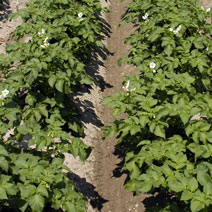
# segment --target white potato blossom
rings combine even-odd
[[[153,73],[156,73],[156,70],[154,68]]]
[[[204,9],[207,13],[210,12],[211,8],[207,8],[206,11],[205,9],[202,5],[201,8],[203,11]]]
[[[6,90],[3,90],[0,96],[0,100],[2,100],[0,103],[0,105],[4,105],[4,100],[7,96],[9,94],[9,90],[5,89]]]
[[[136,88],[130,89],[129,88],[130,83],[129,80],[128,80],[123,87],[122,87],[125,92],[131,92],[136,90]]]
[[[129,82],[128,80],[122,88],[125,90],[123,91],[129,91],[128,87],[129,89]]]
[[[156,67],[156,63],[152,62],[149,64],[149,66],[152,70],[153,69]]]
[[[41,34],[45,34],[45,29],[42,29],[41,32],[38,32],[39,37]]]
[[[210,12],[211,8],[208,8],[207,7],[206,12]]]
[[[149,16],[148,13],[144,13],[146,14],[143,16],[142,15],[142,19],[146,20],[148,17]]]
[[[82,18],[83,17],[83,13],[81,12],[78,13],[78,18]]]
[[[47,43],[48,37],[46,37],[44,41],[44,43]]]
[[[176,30],[172,31],[175,32],[173,33],[177,35],[181,29],[181,25],[179,25]]]
[[[169,31],[174,33],[176,36],[178,34],[182,27],[180,24],[175,30],[173,28],[169,28]]]
[[[47,42],[48,38],[47,36],[44,41],[44,44],[40,46],[42,47],[40,48],[48,48],[49,45],[51,45]]]
[[[2,91],[2,95],[5,99],[8,94],[9,94],[9,90],[6,89]]]

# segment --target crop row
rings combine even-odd
[[[95,81],[86,72],[85,67],[95,48],[104,48],[101,39],[102,22],[98,16],[103,10],[98,0],[34,0],[27,3],[27,7],[10,16],[11,19],[21,16],[23,23],[16,30],[14,34],[15,41],[7,46],[5,55],[0,55],[0,68],[1,72],[0,91],[0,203],[0,210],[27,211],[37,212],[61,208],[65,211],[76,212],[86,212],[86,204],[84,198],[76,189],[74,183],[64,174],[64,170],[71,171],[63,165],[65,152],[78,156],[83,160],[87,158],[92,148],[85,145],[80,139],[83,134],[83,128],[79,121],[79,113],[71,95],[75,93],[83,86],[91,85]],[[24,36],[28,37],[28,42],[22,42]],[[28,135],[27,142],[24,138]]]
[[[118,146],[126,151],[124,155],[125,163],[123,169],[129,171],[129,179],[125,186],[129,190],[137,193],[146,192],[151,193],[164,192],[171,198],[158,206],[154,207],[149,210],[151,211],[212,211],[212,138],[212,95],[212,27],[211,23],[212,11],[208,8],[204,8],[198,0],[190,0],[186,1],[178,0],[134,0],[127,6],[128,10],[121,23],[133,23],[137,31],[125,40],[131,47],[131,52],[120,60],[120,64],[124,61],[134,65],[140,73],[127,77],[123,85],[123,91],[117,93],[112,96],[105,98],[103,102],[113,108],[113,113],[116,118],[123,113],[128,114],[126,119],[118,119],[104,128],[105,137],[117,135]]]

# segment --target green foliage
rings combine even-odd
[[[43,211],[47,203],[50,203],[52,208],[58,209],[62,206],[66,211],[76,211],[85,212],[85,203],[81,194],[76,191],[73,183],[68,178],[62,169],[69,169],[63,165],[64,160],[63,157],[59,157],[44,159],[39,155],[35,156],[32,152],[24,152],[19,148],[15,148],[12,145],[8,145],[1,141],[0,148],[0,156],[1,160],[0,167],[1,172],[0,181],[0,202],[2,207],[4,205],[14,210],[18,208],[21,212],[26,210],[39,212]]]
[[[1,143],[0,148],[0,169],[2,186],[0,186],[0,206],[25,211],[43,211],[47,204],[56,209],[61,208],[65,211],[82,212],[86,211],[85,202],[81,194],[77,192],[74,185],[63,172],[64,153],[70,153],[84,161],[90,154],[92,148],[85,145],[80,138],[83,134],[83,127],[79,120],[79,113],[72,97],[81,87],[94,84],[94,79],[86,73],[85,66],[95,48],[103,48],[101,31],[103,25],[98,15],[103,10],[98,0],[33,0],[28,2],[26,8],[10,15],[10,19],[20,16],[24,23],[18,26],[14,34],[15,42],[6,46],[7,55],[0,55],[0,70],[3,78],[0,82],[0,117],[0,125],[1,129],[0,136]],[[22,147],[23,137],[29,134],[26,147]],[[13,130],[8,139],[4,139],[9,130]],[[24,35],[29,38],[29,42],[23,42]]]
[[[104,128],[105,137],[117,135],[118,145],[125,150],[125,161],[124,170],[128,170],[131,179],[124,186],[129,190],[137,193],[144,192],[152,192],[156,189],[164,190],[175,196],[178,202],[175,206],[169,204],[165,209],[158,208],[154,211],[211,211],[212,194],[211,190],[212,186],[212,129],[211,125],[212,115],[211,107],[212,103],[211,93],[212,85],[212,64],[211,60],[212,46],[212,25],[205,20],[212,17],[211,11],[201,8],[201,4],[195,0],[184,1],[176,0],[134,0],[128,6],[128,11],[121,23],[134,23],[138,31],[126,39],[126,44],[131,45],[131,53],[120,60],[119,64],[125,61],[136,66],[141,74],[127,77],[124,87],[125,92],[117,93],[111,97],[105,98],[103,102],[113,109],[113,113],[115,117],[123,113],[127,114],[127,118],[117,120]],[[180,204],[185,206],[179,210]]]

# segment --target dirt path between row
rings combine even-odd
[[[142,195],[134,198],[132,193],[124,189],[123,185],[127,176],[120,173],[120,165],[121,161],[115,153],[115,149],[116,139],[108,139],[102,143],[99,143],[97,147],[98,151],[96,155],[96,163],[94,171],[98,174],[95,176],[96,180],[96,189],[100,195],[102,197],[107,201],[103,205],[102,212],[129,212],[127,211],[136,212],[141,212],[145,210],[142,204],[141,205]],[[106,20],[107,20],[111,28],[111,32],[110,36],[107,40],[107,48],[111,54],[105,62],[105,79],[106,83],[110,84],[111,88],[105,89],[103,96],[111,95],[116,92],[122,90],[122,82],[124,79],[124,77],[135,72],[135,68],[126,64],[118,67],[117,63],[120,58],[129,52],[129,48],[124,44],[124,39],[134,32],[133,25],[123,25],[119,27],[120,22],[123,15],[126,11],[125,7],[130,1],[128,0],[123,3],[120,2],[120,0],[114,0],[110,2],[110,13],[106,16]],[[104,125],[114,120],[112,113],[112,111],[105,106],[101,115],[101,119]]]

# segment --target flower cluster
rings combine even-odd
[[[5,89],[6,90],[3,90],[0,96],[0,102],[1,100],[0,104],[3,105],[4,105],[3,99],[4,100],[6,98],[9,93],[9,90]]]
[[[40,33],[39,31],[38,34],[40,36],[43,34],[45,34],[45,29],[42,29]]]
[[[142,19],[146,20],[148,17],[149,16],[148,13],[144,13],[146,14],[143,16],[142,15]]]
[[[173,32],[176,36],[177,35],[181,29],[182,26],[180,25],[174,30],[173,28],[169,28],[169,31]]]
[[[125,92],[131,92],[136,90],[136,88],[130,89],[129,88],[130,82],[128,80],[124,85],[123,87],[122,87]]]
[[[152,62],[150,62],[149,66],[152,70],[153,68],[153,73],[156,73],[155,66],[156,68],[156,63]]]
[[[47,43],[48,38],[47,36],[44,41],[43,45],[40,45],[41,48],[48,48],[49,44],[48,41]],[[41,36],[45,35],[45,29],[42,29],[41,32],[38,32],[38,35]]]
[[[48,48],[49,44],[48,41],[47,43],[48,38],[47,36],[44,41],[44,44],[40,46],[42,47],[40,48]]]
[[[207,8],[206,11],[207,13],[210,12],[211,8]],[[200,9],[205,10],[203,6],[200,7],[202,8]]]
[[[81,12],[78,13],[78,17],[80,20],[83,16],[83,13]]]

